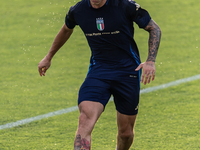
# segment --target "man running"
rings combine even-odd
[[[135,1],[131,0],[83,0],[72,6],[66,16],[65,23],[56,37],[49,52],[45,57],[38,65],[39,72],[41,76],[45,76],[47,70],[51,64],[51,60],[55,54],[69,38],[72,33],[75,26],[79,25],[86,37],[92,53],[91,56],[88,74],[79,91],[78,103],[80,114],[79,119],[79,123],[74,143],[74,150],[91,150],[91,134],[96,122],[102,113],[111,95],[113,95],[117,113],[117,124],[118,128],[117,145],[117,150],[128,150],[132,144],[134,136],[134,127],[138,111],[140,87],[140,81],[145,84],[154,80],[155,74],[155,61],[160,41],[161,31],[159,27],[151,18],[148,12],[140,7]],[[138,48],[133,38],[134,34],[134,29],[133,24],[134,22],[141,28],[149,32],[149,47],[147,60],[141,64]],[[141,69],[143,69],[143,73],[141,75]]]

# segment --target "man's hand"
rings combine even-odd
[[[139,71],[142,67],[143,69],[143,71],[141,80],[142,84],[144,81],[144,85],[146,85],[146,83],[150,83],[151,79],[153,81],[155,77],[155,62],[151,61],[147,61],[145,62],[140,64],[135,70],[135,71]]]
[[[51,63],[51,59],[48,59],[47,56],[43,58],[38,65],[38,69],[40,76],[45,76],[45,74],[48,68],[50,67]]]

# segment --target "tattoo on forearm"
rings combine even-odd
[[[149,31],[150,35],[149,33],[149,52],[148,56],[147,61],[151,61],[155,62],[156,56],[157,56],[157,52],[159,47],[161,35],[161,31],[158,25],[152,20],[151,20],[145,29],[145,30]]]
[[[90,150],[90,142],[88,141],[84,138],[81,139],[81,135],[79,134],[78,134],[75,139],[74,146],[74,150]]]

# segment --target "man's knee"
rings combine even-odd
[[[88,115],[86,113],[82,112],[81,112],[79,116],[79,125],[83,125],[88,124],[90,119]]]
[[[91,115],[84,112],[81,112],[79,116],[79,129],[81,127],[85,128],[86,127],[90,127],[94,126],[95,122],[96,122],[96,118],[92,117],[91,116]]]
[[[79,125],[78,130],[83,130],[91,132],[97,120],[101,114],[103,110],[103,108],[102,104],[94,102],[86,101],[85,101],[80,104],[79,105],[80,114],[79,117]]]
[[[131,138],[130,139],[134,137],[134,128],[137,115],[130,116],[122,114],[118,112],[117,111],[118,127],[118,137],[122,139],[127,139]]]
[[[134,131],[131,129],[128,129],[124,130],[119,130],[118,133],[118,137],[120,137],[120,138],[125,140],[128,139],[126,140],[131,139],[134,137]]]

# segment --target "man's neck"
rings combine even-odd
[[[96,9],[100,8],[105,4],[107,0],[89,0],[92,7]]]

